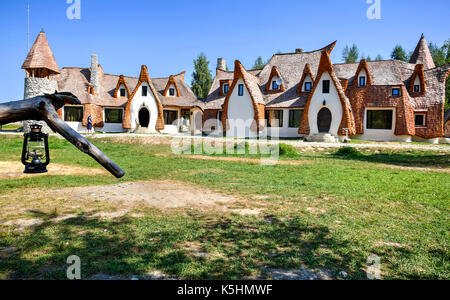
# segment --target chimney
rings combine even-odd
[[[226,71],[227,67],[226,64],[226,60],[223,58],[218,58],[217,61],[217,68],[222,70],[225,71]]]
[[[300,54],[304,53],[304,50],[301,48],[297,48],[295,51],[295,53]]]
[[[92,86],[94,90],[94,92],[96,95],[99,91],[99,79],[98,60],[98,55],[94,54],[92,55],[91,56],[91,67],[90,71],[91,71],[90,79],[90,83]]]

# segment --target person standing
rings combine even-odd
[[[87,120],[87,130],[88,134],[93,134],[93,121],[91,116],[89,116]]]

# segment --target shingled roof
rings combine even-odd
[[[411,57],[410,62],[410,63],[415,64],[423,64],[425,69],[425,70],[430,69],[432,69],[436,67],[434,62],[426,40],[423,34],[422,35],[417,46]]]
[[[314,78],[316,75],[320,60],[322,51],[330,53],[337,42],[334,42],[318,50],[307,52],[282,53],[273,55],[265,67],[261,70],[246,70],[246,72],[256,78],[264,104],[268,107],[278,108],[301,107],[305,105],[308,95],[303,94],[299,95],[297,89],[304,70],[308,63],[310,67]],[[217,69],[217,73],[205,103],[205,109],[222,109],[226,96],[219,96],[220,81],[227,79],[234,79],[233,72],[229,72]],[[285,92],[281,93],[267,93],[265,89],[271,75],[275,66],[283,80],[283,84],[285,88]]]
[[[53,54],[47,40],[45,33],[41,31],[38,36],[29,52],[25,61],[22,66],[22,69],[41,69],[41,68],[50,70],[52,74],[59,74],[60,72]]]

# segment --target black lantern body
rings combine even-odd
[[[25,173],[37,174],[38,173],[46,173],[47,169],[46,168],[50,161],[49,149],[48,144],[48,135],[41,132],[43,126],[37,125],[30,125],[31,132],[24,134],[24,141],[22,155],[22,162],[25,166]]]

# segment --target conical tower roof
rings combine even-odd
[[[423,64],[425,70],[435,68],[435,65],[430,51],[426,40],[423,34],[422,34],[421,38],[414,52],[411,57],[410,62],[410,63],[417,64]]]
[[[53,54],[47,40],[45,33],[41,31],[28,54],[27,58],[22,66],[22,69],[37,69],[42,68],[50,70],[52,74],[53,73],[59,74],[60,72]]]

